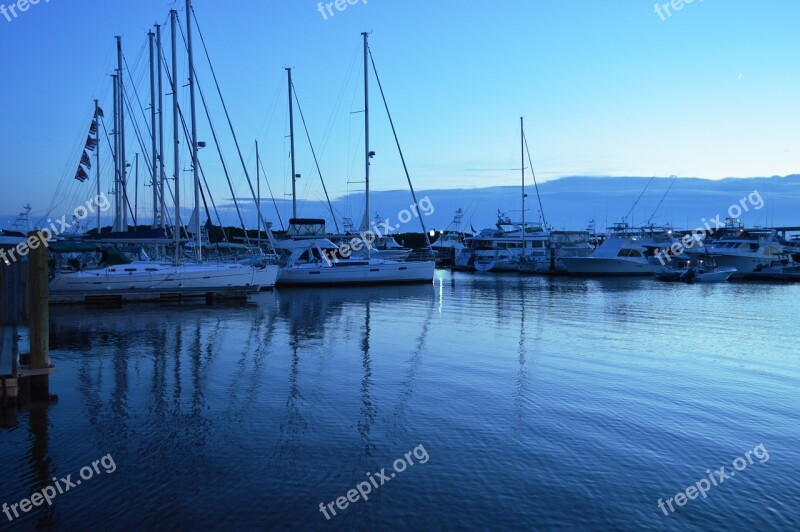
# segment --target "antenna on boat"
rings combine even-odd
[[[631,208],[628,212],[622,219],[623,222],[626,222],[627,218],[631,215],[635,208],[650,185],[655,178],[653,175],[648,181],[644,188],[639,195]]]
[[[647,225],[650,225],[656,213],[662,204],[664,200],[670,191],[672,187],[675,183],[678,177],[677,173],[676,175],[670,176],[673,178],[669,186],[663,195],[660,200],[647,222]]]

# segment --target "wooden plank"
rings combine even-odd
[[[24,367],[19,370],[19,377],[24,378],[38,376],[48,376],[53,374],[56,372],[57,368],[54,367],[38,369],[28,369]]]

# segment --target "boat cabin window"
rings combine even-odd
[[[637,250],[631,249],[621,249],[618,253],[618,257],[642,257],[642,253]]]

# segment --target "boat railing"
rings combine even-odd
[[[434,255],[432,251],[425,249],[420,250],[415,250],[410,253],[404,260],[408,262],[417,262],[434,261],[435,259]]]

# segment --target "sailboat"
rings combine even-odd
[[[180,174],[178,100],[177,73],[177,10],[170,10],[172,37],[172,72],[175,212],[174,237],[175,258],[173,262],[144,260],[132,261],[114,252],[113,248],[99,248],[95,245],[71,250],[67,246],[64,252],[79,253],[99,251],[103,257],[92,266],[85,269],[80,261],[76,266],[54,270],[50,284],[50,302],[87,300],[99,295],[127,300],[148,299],[199,294],[212,295],[237,295],[274,287],[279,271],[279,266],[270,264],[202,263],[203,244],[199,218],[200,192],[195,92],[195,74],[192,49],[191,0],[186,0],[186,26],[189,61],[189,83],[191,114],[191,136],[195,210],[192,219],[194,262],[182,261],[179,183]],[[124,147],[124,87],[122,79],[123,64],[121,42],[117,36],[118,74],[114,76],[114,126],[116,146],[114,150],[116,207],[115,229],[127,231],[126,190]],[[153,113],[152,133],[155,156],[155,113]],[[101,114],[96,103],[94,120]],[[155,189],[155,162],[152,182]],[[151,64],[151,88],[153,85],[153,69]],[[155,95],[153,90],[151,105],[155,105]],[[154,61],[151,36],[151,62]],[[111,255],[116,255],[117,259],[109,260]],[[98,188],[100,166],[98,161]]]
[[[284,262],[278,281],[278,286],[293,285],[385,284],[433,282],[436,264],[432,261],[403,261],[373,257],[372,246],[357,237],[352,240],[352,250],[357,251],[364,245],[364,255],[356,256],[349,253],[339,254],[340,259],[330,260],[338,248],[326,235],[324,220],[296,218],[296,210],[287,230],[288,238],[275,243],[276,251],[284,253]],[[365,214],[370,212],[369,180],[370,176],[370,160],[376,154],[370,150],[369,133],[369,56],[368,35],[365,31],[363,35],[364,62],[365,168],[366,199]]]

